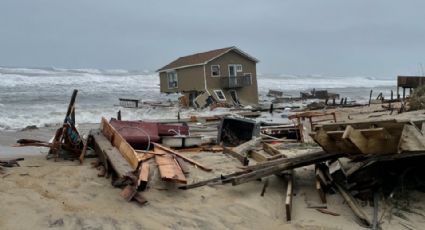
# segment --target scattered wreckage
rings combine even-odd
[[[374,203],[376,213],[380,194],[387,197],[398,191],[400,187],[416,187],[424,184],[425,179],[422,165],[425,161],[425,120],[386,119],[357,122],[337,122],[335,113],[305,112],[291,115],[289,118],[297,121],[291,124],[269,125],[259,123],[253,120],[234,116],[212,117],[193,117],[186,120],[182,119],[172,123],[168,122],[125,121],[116,119],[101,118],[100,127],[89,132],[87,138],[83,140],[75,127],[75,111],[74,106],[76,91],[74,91],[63,125],[57,132],[52,143],[25,139],[18,140],[18,146],[42,146],[50,148],[48,156],[55,159],[77,159],[83,164],[86,157],[95,157],[99,159],[92,164],[99,170],[98,176],[111,178],[113,186],[121,188],[121,196],[128,201],[135,201],[144,205],[147,201],[142,194],[149,186],[152,168],[157,167],[162,181],[176,184],[180,189],[187,190],[207,185],[224,184],[238,185],[260,179],[265,180],[261,195],[264,195],[268,185],[268,176],[276,175],[285,179],[286,183],[285,201],[286,221],[293,219],[292,209],[294,182],[294,169],[306,166],[314,166],[315,187],[322,203],[316,208],[320,212],[331,215],[340,215],[327,209],[327,195],[338,192],[344,199],[364,226],[378,228],[380,222],[375,214],[372,219],[366,215],[357,199]],[[241,161],[241,166],[232,173],[222,175],[205,180],[189,183],[189,169],[187,164],[204,171],[211,172],[213,168],[186,156],[182,151],[202,151],[221,152]],[[309,134],[320,147],[303,154],[292,154],[284,150],[305,145],[305,119],[308,119],[312,130]],[[216,138],[205,139],[203,135],[195,134],[196,126],[190,126],[189,122],[198,124],[198,132],[205,132],[216,134]],[[313,120],[318,117],[331,117],[319,120]]]

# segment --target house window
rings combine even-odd
[[[226,101],[225,95],[224,94],[222,90],[214,90],[214,92],[219,100],[222,101]]]
[[[243,71],[242,66],[243,65],[240,64],[236,65],[236,71],[238,72],[242,72]]]
[[[220,70],[220,65],[211,65],[211,75],[214,77],[219,77],[221,75]]]
[[[178,82],[177,73],[174,71],[170,72],[168,72],[167,75],[168,83],[168,87],[169,89],[178,88]]]

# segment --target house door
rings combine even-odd
[[[237,75],[236,69],[236,65],[229,65],[228,67],[229,73],[229,77],[236,77]]]
[[[235,87],[237,84],[237,76],[236,78],[237,74],[236,65],[230,65],[228,66],[229,80],[229,87]]]
[[[240,103],[237,95],[236,90],[230,90],[229,92],[232,98],[234,104],[236,105],[240,105]]]

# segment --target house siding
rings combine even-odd
[[[177,74],[178,82],[178,88],[172,89],[168,89],[168,81],[166,72],[159,72],[160,80],[160,92],[165,93],[190,92],[188,91],[205,91],[204,78],[204,71],[203,66],[195,66],[176,70]]]
[[[228,103],[231,103],[232,101],[229,90],[235,90],[241,103],[246,105],[247,104],[258,104],[258,92],[256,70],[256,62],[253,61],[238,53],[234,51],[231,51],[209,62],[205,67],[206,68],[207,84],[208,89],[211,89],[211,93],[213,94],[212,89],[221,89],[221,78],[229,76],[228,67],[229,64],[242,64],[242,72],[238,72],[236,76],[241,76],[245,73],[251,73],[252,79],[252,85],[240,88],[230,89],[222,89],[226,97]],[[220,65],[221,77],[213,77],[211,74],[211,65]]]

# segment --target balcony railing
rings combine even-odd
[[[252,77],[249,75],[245,75],[247,76],[233,76],[221,77],[220,82],[221,80],[221,87],[224,88],[238,88],[242,87],[249,86],[252,84]]]

